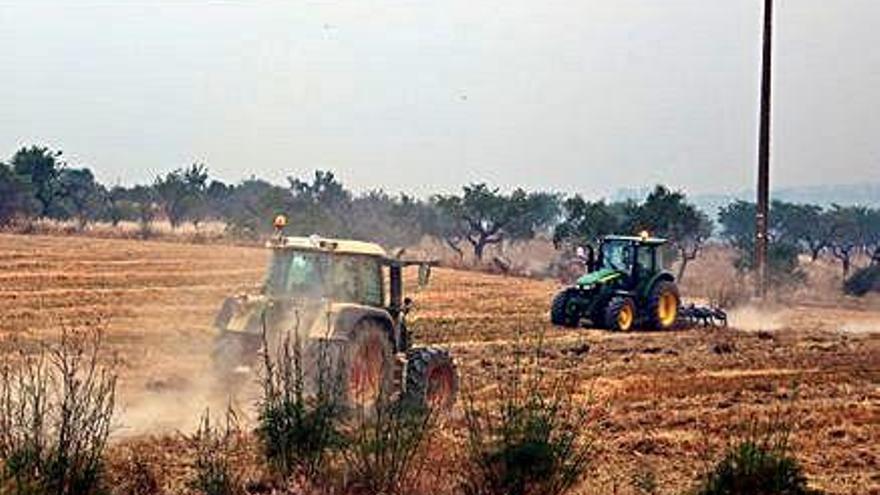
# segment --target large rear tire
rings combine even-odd
[[[649,294],[648,301],[648,317],[650,328],[657,330],[666,330],[672,328],[676,323],[678,319],[678,313],[680,305],[680,298],[678,289],[675,283],[664,280],[654,284]]]
[[[551,324],[571,328],[577,327],[579,320],[579,316],[570,314],[569,303],[573,295],[568,288],[555,295],[551,304]]]
[[[614,296],[609,302],[605,309],[605,325],[608,329],[625,332],[633,329],[637,313],[635,304],[632,298],[624,296]]]
[[[456,401],[459,384],[459,379],[456,367],[448,351],[437,348],[429,347],[425,348],[413,348],[407,352],[406,379],[404,400],[412,404],[427,407],[431,410],[441,412],[450,410]]]
[[[377,406],[390,398],[393,390],[393,371],[394,367],[393,348],[388,330],[382,323],[372,320],[362,320],[354,326],[345,338],[323,339],[313,342],[311,355],[313,379],[320,380],[322,386],[330,385],[339,405],[346,410],[369,412],[374,411]]]

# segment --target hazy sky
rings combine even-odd
[[[550,188],[604,195],[622,187],[664,182],[693,192],[734,191],[753,186],[756,147],[762,2],[758,0],[466,0],[250,1],[246,2],[86,0],[56,2],[0,0],[0,157],[9,157],[21,144],[40,143],[63,149],[70,162],[91,167],[108,183],[146,181],[165,170],[202,160],[220,178],[234,182],[254,174],[281,183],[286,176],[310,174],[316,167],[334,169],[355,190],[379,187],[424,193],[450,190],[469,181],[488,181],[504,187]],[[773,183],[778,186],[880,181],[880,0],[777,0]]]

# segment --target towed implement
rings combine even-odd
[[[683,307],[674,275],[664,268],[662,247],[667,243],[666,239],[650,237],[646,232],[638,236],[606,236],[599,240],[598,252],[588,245],[586,262],[587,272],[553,298],[550,315],[552,324],[567,327],[579,327],[585,319],[596,327],[619,331],[627,331],[637,328],[666,330],[686,322],[712,324],[726,320],[726,314],[718,308],[703,308],[692,305]]]
[[[444,348],[412,346],[406,319],[412,308],[412,299],[403,297],[403,269],[409,266],[419,266],[419,285],[427,284],[432,262],[403,260],[389,257],[381,246],[373,243],[316,237],[286,237],[280,234],[285,222],[280,217],[276,222],[276,235],[268,244],[272,256],[265,282],[260,293],[236,295],[227,299],[216,318],[217,335],[214,359],[217,374],[231,387],[257,364],[261,348],[270,353],[285,337],[295,334],[302,346],[305,382],[314,383],[319,379],[331,380],[329,384],[343,406],[353,408],[370,408],[385,398],[396,397],[447,410],[455,402],[458,386],[458,375],[452,357]]]

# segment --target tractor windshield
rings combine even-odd
[[[629,271],[632,263],[632,256],[634,248],[629,241],[606,241],[602,246],[602,267],[622,271]]]
[[[339,302],[350,302],[381,307],[384,298],[381,265],[378,259],[369,256],[353,255],[342,255],[320,252],[289,250],[277,250],[272,258],[265,286],[266,294],[273,296],[316,298],[327,298]]]

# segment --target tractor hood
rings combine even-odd
[[[622,276],[620,271],[609,268],[603,268],[599,270],[585,274],[576,281],[576,285],[580,286],[584,286],[602,284],[612,281]]]

